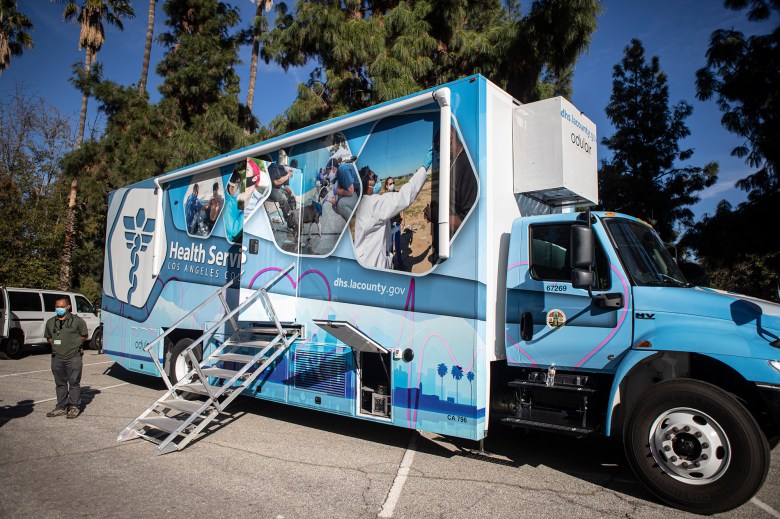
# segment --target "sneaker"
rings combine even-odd
[[[66,418],[71,419],[77,418],[79,416],[80,412],[79,408],[75,406],[72,406],[68,409]]]
[[[66,415],[66,409],[57,407],[54,408],[54,409],[46,414],[47,417],[54,417]]]

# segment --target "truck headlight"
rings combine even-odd
[[[774,360],[776,361],[769,361],[770,366],[774,368],[776,371],[780,372],[780,361]]]

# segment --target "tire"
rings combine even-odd
[[[89,342],[89,348],[93,350],[97,350],[98,353],[102,353],[103,345],[103,332],[102,327],[98,327],[94,332],[92,338]]]
[[[12,330],[10,333],[8,338],[3,341],[2,346],[3,353],[10,359],[16,359],[20,357],[24,346],[24,335],[18,330]]]
[[[760,489],[767,475],[770,462],[770,451],[767,440],[754,418],[736,398],[713,385],[695,380],[679,379],[659,383],[642,393],[628,415],[624,430],[624,445],[629,464],[638,478],[650,492],[666,503],[677,508],[699,514],[712,514],[728,511],[745,503]]]
[[[190,338],[183,338],[176,342],[171,351],[166,367],[166,371],[172,384],[176,384],[191,368],[191,364],[188,358],[181,353],[195,341]],[[199,363],[202,359],[202,348],[199,344],[193,351],[193,352]]]

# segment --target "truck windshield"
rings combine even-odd
[[[662,286],[685,287],[690,286],[683,275],[678,266],[657,234],[651,227],[640,223],[622,219],[613,218],[605,221],[622,261],[637,286]]]

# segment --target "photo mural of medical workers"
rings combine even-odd
[[[196,176],[187,188],[185,195],[185,201],[183,205],[185,230],[190,237],[206,238],[211,235],[225,205],[223,181],[218,172],[214,172]]]
[[[244,217],[243,213],[245,201],[243,195],[245,188],[245,177],[246,163],[243,161],[236,164],[228,180],[225,192],[225,208],[223,212],[223,221],[225,232],[225,237],[229,243],[241,244],[243,235],[243,225]]]
[[[373,129],[357,160],[360,179],[363,187],[362,198],[356,211],[352,231],[355,254],[360,264],[366,267],[421,273],[427,272],[438,262],[437,239],[438,198],[437,193],[439,169],[438,151],[439,139],[437,112],[420,112],[386,118],[378,122]],[[451,195],[450,236],[455,233],[475,203],[477,195],[477,179],[454,125],[451,134]]]
[[[319,139],[296,145],[287,152],[283,150],[258,158],[265,161],[270,181],[270,193],[262,205],[271,226],[276,244],[282,251],[311,256],[327,256],[334,250],[352,216],[360,196],[359,178],[348,142],[342,133],[336,133]]]
[[[246,173],[244,197],[245,202],[244,207],[244,217],[245,221],[250,218],[268,196],[271,188],[271,183],[268,171],[269,162],[264,160],[253,158],[248,158],[246,162]]]

